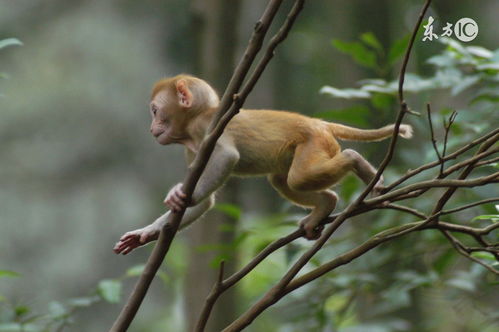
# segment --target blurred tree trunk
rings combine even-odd
[[[235,55],[237,46],[240,5],[240,0],[192,0],[192,32],[195,40],[194,73],[211,83],[221,95],[228,82],[235,66]],[[188,230],[189,254],[189,264],[185,287],[185,308],[188,331],[192,331],[205,299],[216,279],[219,270],[209,265],[219,252],[202,252],[198,250],[199,246],[209,244],[229,244],[234,240],[235,220],[219,212],[211,211],[201,221]],[[235,317],[237,306],[235,292],[231,290],[224,295],[217,304],[207,328],[208,331],[217,331],[228,325]],[[238,194],[238,183],[233,180],[227,183],[217,196],[217,201],[227,203],[236,203],[236,198]],[[225,263],[225,276],[229,275],[235,269],[237,256],[232,252],[233,256]],[[222,231],[220,225],[231,224],[230,231],[226,229]]]

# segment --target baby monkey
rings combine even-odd
[[[215,204],[214,193],[231,175],[242,176],[266,176],[273,187],[284,197],[299,206],[311,209],[311,213],[300,221],[300,226],[304,228],[307,239],[317,239],[320,235],[319,223],[334,210],[338,197],[330,188],[350,171],[357,175],[365,184],[369,183],[376,173],[376,169],[358,153],[351,149],[341,150],[337,140],[378,141],[390,137],[394,130],[394,124],[377,129],[363,130],[321,120],[290,112],[270,110],[242,110],[230,121],[218,142],[195,189],[188,207],[186,201],[186,195],[182,191],[182,184],[174,185],[163,202],[174,212],[187,207],[181,226],[185,227],[196,220]],[[179,75],[158,81],[153,87],[150,105],[152,120],[150,131],[160,145],[178,143],[185,145],[187,162],[192,163],[219,104],[219,97],[211,86],[203,80],[189,75]],[[115,253],[126,254],[136,248],[157,239],[170,211],[147,226],[124,234],[114,248]],[[412,137],[412,126],[401,124],[399,134],[402,138]],[[383,187],[382,177],[376,184],[373,190],[375,196]]]

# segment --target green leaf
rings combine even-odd
[[[122,289],[122,284],[120,281],[111,279],[106,279],[99,282],[97,291],[99,295],[106,301],[110,303],[117,303],[120,301]]]
[[[381,44],[374,34],[371,32],[366,32],[361,35],[361,40],[368,45],[375,49],[381,53],[383,52],[383,48]]]
[[[23,44],[22,42],[15,38],[10,38],[6,39],[0,40],[0,49],[2,49],[9,46],[13,46],[15,45],[22,46]]]
[[[488,71],[495,72],[499,71],[499,63],[485,63],[487,64],[482,64],[477,66],[476,68],[479,70],[484,71]]]
[[[468,279],[462,278],[455,278],[448,281],[447,284],[456,288],[463,290],[472,292],[476,288],[474,283]]]
[[[394,64],[405,52],[408,46],[410,38],[409,34],[404,37],[394,42],[392,46],[390,48],[388,52],[388,63],[390,64]]]
[[[145,264],[138,264],[140,265],[136,265],[130,268],[126,271],[126,276],[129,277],[136,277],[141,275],[145,267]]]
[[[4,277],[8,277],[13,278],[18,277],[21,275],[16,272],[7,270],[0,270],[0,278]]]
[[[15,315],[18,317],[24,316],[30,312],[30,308],[26,306],[22,305],[18,306],[17,305],[14,309]]]
[[[466,48],[469,53],[475,56],[488,59],[492,58],[494,54],[493,52],[483,47],[477,46],[468,46]]]
[[[490,220],[494,222],[498,222],[499,220],[499,215],[481,215],[473,218],[472,221],[481,220]]]
[[[368,68],[376,68],[377,66],[376,58],[376,54],[368,49],[362,44],[359,42],[346,42],[339,40],[333,40],[332,42],[334,47],[340,51],[344,53],[348,54],[353,57],[356,62],[361,65]]]
[[[475,252],[471,253],[471,256],[477,258],[487,260],[493,262],[495,262],[495,258],[494,255],[488,252]]]
[[[339,89],[329,86],[325,86],[320,89],[320,93],[330,95],[334,97],[348,99],[353,99],[362,98],[366,99],[371,97],[371,94],[369,92],[358,89]]]
[[[215,205],[215,209],[223,213],[236,220],[239,220],[241,216],[242,212],[240,208],[237,205],[225,203],[221,203],[223,204],[217,204]]]

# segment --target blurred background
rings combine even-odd
[[[151,85],[160,78],[186,72],[208,79],[221,94],[267,1],[263,0],[106,0],[0,0],[0,39],[16,38],[23,43],[0,49],[0,180],[0,331],[107,331],[119,312],[152,248],[148,246],[124,257],[113,254],[112,247],[124,232],[145,226],[164,212],[162,201],[170,187],[183,179],[186,169],[181,146],[159,146],[149,133],[148,101]],[[497,281],[480,266],[470,265],[449,248],[449,244],[437,233],[417,233],[384,246],[291,295],[257,319],[247,331],[454,331],[499,331]],[[359,89],[359,79],[382,79],[387,84],[397,78],[402,53],[423,1],[367,0],[309,1],[244,107],[285,109],[365,128],[392,123],[398,106],[392,90],[358,99],[351,91],[321,90],[324,86]],[[219,205],[200,222],[178,236],[130,331],[190,331],[222,259],[227,260],[229,272],[247,261],[268,242],[293,230],[296,221],[305,213],[281,199],[263,179],[231,179],[218,198]],[[462,17],[472,17],[480,26],[478,38],[464,46],[481,46],[474,51],[448,42],[417,40],[409,69],[414,87],[408,97],[413,110],[424,112],[425,103],[431,100],[437,127],[452,109],[460,111],[450,143],[453,147],[499,124],[497,113],[499,65],[478,75],[469,67],[480,62],[499,63],[497,18],[498,0],[463,1],[435,0],[429,12],[435,19],[435,31]],[[224,295],[210,323],[210,332],[222,329],[263,293],[310,243],[300,240],[255,270],[239,287]],[[352,220],[314,261],[317,265],[386,227],[414,220],[389,210]],[[416,128],[415,140],[402,142],[393,164],[385,173],[388,182],[408,169],[434,159],[424,115],[407,120]],[[349,177],[336,188],[342,199],[340,209],[364,188],[355,177]],[[349,144],[378,166],[388,144]],[[457,194],[452,205],[492,196],[492,186]],[[463,212],[453,220],[465,222],[478,215],[497,213],[493,204]],[[424,210],[433,202],[427,199],[409,203]],[[479,94],[492,96],[481,103],[470,103]],[[470,64],[450,61],[468,56],[475,61]],[[275,21],[273,32],[286,15],[284,9]]]

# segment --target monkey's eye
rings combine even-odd
[[[153,115],[156,115],[157,111],[157,107],[156,106],[152,106],[151,109],[151,113],[152,111]]]

